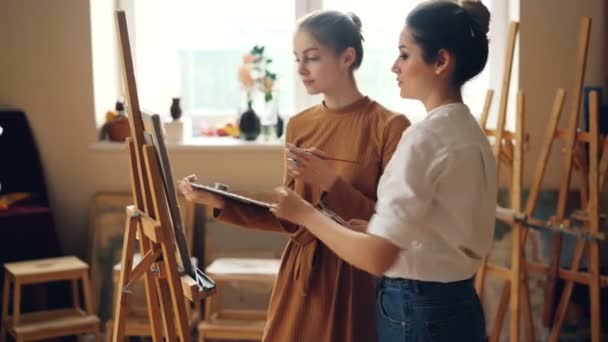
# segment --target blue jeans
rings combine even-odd
[[[485,322],[482,307],[474,288],[472,279],[448,283],[431,282],[383,277],[380,282],[377,291],[377,325],[379,342],[461,342],[477,342],[485,341]]]

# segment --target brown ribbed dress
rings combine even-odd
[[[281,265],[269,305],[268,317],[263,342],[376,342],[375,279],[367,273],[353,267],[339,258],[307,230],[277,219],[270,212],[234,202],[227,202],[218,218],[223,221],[250,228],[289,233],[290,239],[283,253]],[[405,116],[396,114],[365,97],[340,110],[330,110],[322,104],[313,107],[291,118],[286,131],[286,141],[302,148],[316,147],[331,157],[353,161],[358,163],[330,161],[340,177],[333,187],[323,194],[318,186],[304,183],[286,176],[283,184],[292,184],[296,192],[312,204],[322,200],[325,206],[345,219],[370,219],[374,211],[378,181],[404,130],[409,124]]]

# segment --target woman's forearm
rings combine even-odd
[[[379,276],[383,274],[394,262],[399,252],[399,248],[382,238],[364,233],[355,231],[340,225],[320,212],[312,208],[303,218],[303,225],[329,248],[341,258],[352,265],[369,273]]]

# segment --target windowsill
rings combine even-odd
[[[193,150],[210,151],[277,151],[283,149],[285,142],[281,139],[270,141],[263,141],[261,138],[256,141],[246,141],[229,137],[199,137],[185,140],[183,144],[167,144],[168,151],[189,151]],[[125,150],[125,144],[121,142],[102,141],[98,141],[89,146],[91,150],[100,151],[104,151]]]

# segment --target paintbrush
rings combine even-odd
[[[337,158],[315,153],[309,150],[300,148],[292,144],[287,144],[287,149],[291,151],[292,150],[296,150],[296,151],[305,153],[312,154],[324,160],[331,160],[336,161],[353,163],[360,164],[360,162],[352,160]],[[288,161],[293,162],[291,163],[297,164],[297,160],[293,158],[289,157],[288,156]]]

